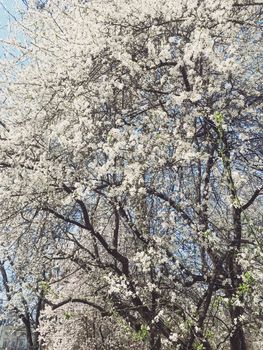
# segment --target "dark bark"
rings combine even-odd
[[[161,350],[161,340],[160,335],[159,335],[157,330],[153,327],[150,332],[150,349],[148,350]]]
[[[223,154],[222,158],[228,181],[228,187],[232,202],[233,210],[232,208],[233,231],[235,244],[235,248],[230,251],[228,262],[228,268],[231,281],[231,287],[228,291],[228,297],[232,300],[238,294],[239,288],[242,283],[242,268],[237,260],[237,256],[241,248],[242,236],[242,220],[241,216],[242,210],[246,209],[255,199],[258,193],[254,194],[249,202],[248,202],[243,209],[239,201],[237,192],[232,175],[230,151],[226,134],[221,129],[222,150]],[[239,306],[230,305],[229,309],[231,317],[233,332],[230,338],[230,350],[247,350],[245,335],[242,323],[239,318],[244,312],[243,308]],[[242,294],[240,298],[242,302]]]

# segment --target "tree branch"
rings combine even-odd
[[[259,195],[263,194],[262,192],[263,188],[263,185],[262,187],[256,190],[252,196],[248,201],[248,202],[241,207],[241,211],[243,211],[250,207],[254,202]]]

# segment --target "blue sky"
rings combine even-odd
[[[6,37],[8,34],[9,23],[12,19],[11,17],[4,8],[5,7],[9,12],[15,16],[16,14],[16,2],[13,0],[0,0],[0,35],[1,39],[6,38]]]
[[[19,16],[17,9],[18,7],[23,8],[23,4],[22,0],[0,0],[0,40],[4,40],[8,38],[10,31],[10,24],[15,20],[12,16],[16,17]],[[4,52],[3,47],[1,42],[0,44],[0,56],[2,56]]]

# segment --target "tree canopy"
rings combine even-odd
[[[3,289],[7,296],[7,311],[26,325],[29,349],[36,350],[45,344],[49,350],[171,349],[186,350],[248,350],[256,343],[263,345],[263,281],[262,199],[262,47],[262,3],[246,0],[164,0],[91,0],[59,0],[48,2],[40,9],[29,3],[27,15],[18,25],[23,31],[24,43],[14,42],[21,55],[2,61],[1,84],[2,104],[0,114],[0,157],[1,266]]]

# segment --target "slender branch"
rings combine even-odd
[[[240,7],[255,6],[262,6],[263,4],[263,2],[255,2],[253,3],[247,3],[243,4],[235,3],[232,5],[235,7]]]
[[[54,210],[50,208],[46,207],[42,208],[40,208],[44,211],[48,212],[52,214],[59,219],[60,219],[66,222],[84,229],[86,229],[88,228],[84,225],[80,223],[79,222],[66,217],[63,215],[58,213]]]
[[[189,215],[172,199],[165,194],[154,190],[155,189],[148,188],[150,189],[147,189],[148,194],[154,195],[163,200],[169,203],[171,207],[172,207],[180,213],[183,218],[183,219],[187,220],[189,224],[193,222]]]
[[[89,301],[85,299],[79,298],[68,298],[56,304],[46,299],[45,300],[47,304],[51,306],[53,310],[55,310],[69,303],[81,303],[92,307],[100,311],[103,316],[110,316],[110,313],[105,310],[104,308],[99,305]]]
[[[263,194],[262,189],[263,191],[263,185],[262,187],[256,190],[252,196],[248,201],[248,202],[241,207],[241,211],[243,211],[250,207],[254,202],[258,196]]]

